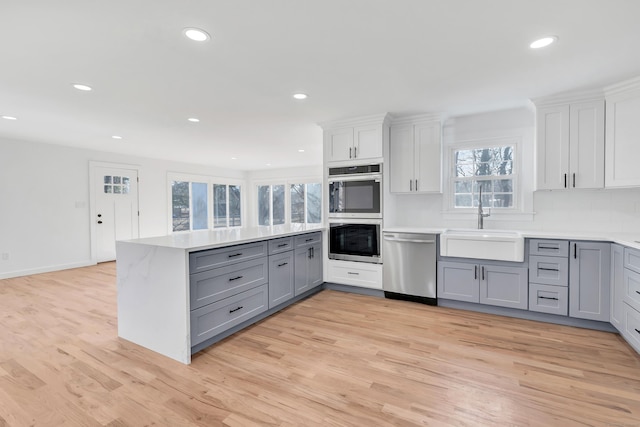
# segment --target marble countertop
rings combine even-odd
[[[583,231],[546,231],[524,230],[510,230],[519,232],[523,237],[528,238],[553,239],[570,240],[605,241],[611,242],[637,249],[640,249],[640,233],[608,232],[593,231],[589,232]],[[396,227],[384,227],[383,232],[402,232],[432,234],[442,234],[448,227],[410,227],[398,226]],[[488,233],[492,229],[486,229]],[[507,231],[505,230],[496,230],[499,231]]]
[[[215,248],[276,238],[325,230],[325,226],[321,224],[290,224],[286,225],[249,227],[227,229],[194,231],[186,233],[175,233],[170,235],[129,240],[119,241],[119,243],[130,243],[177,249],[183,249],[190,252],[200,250]]]

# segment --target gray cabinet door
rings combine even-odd
[[[322,248],[322,244],[314,244],[312,247],[312,256],[309,260],[308,278],[309,282],[309,288],[313,288],[318,286],[323,283],[323,267]]]
[[[489,265],[480,265],[480,303],[485,304],[521,309],[528,309],[528,272],[527,268],[515,267],[505,267]]]
[[[617,244],[611,244],[611,254],[610,305],[610,323],[621,332],[623,328],[623,314],[624,282],[624,247]]]
[[[293,250],[276,255],[269,256],[269,309],[270,309],[294,297],[294,261]]]
[[[442,262],[438,262],[437,287],[437,297],[440,298],[479,303],[479,285],[478,274],[479,266],[474,264],[455,262]]]
[[[310,289],[310,286],[308,278],[309,276],[309,261],[311,258],[311,248],[304,249],[295,249],[295,290],[294,292],[296,296]]]
[[[570,249],[569,315],[572,317],[610,322],[610,284],[611,243],[594,242],[571,242]]]

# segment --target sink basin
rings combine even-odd
[[[524,238],[519,232],[506,230],[451,229],[447,229],[440,236],[440,256],[471,258],[508,261],[521,262],[524,260]]]

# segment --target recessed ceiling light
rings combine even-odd
[[[188,118],[188,121],[191,122],[195,123],[200,122],[200,120],[196,118]]]
[[[4,116],[0,116],[3,119],[8,120],[12,120],[14,121],[18,119],[16,117],[3,115]]]
[[[112,139],[120,140],[124,138],[123,137],[118,135],[114,135],[113,134]]]
[[[298,152],[302,153],[306,151],[304,149],[300,149],[299,148]]]
[[[235,157],[231,157],[231,160],[237,160],[237,158]]]
[[[79,90],[84,91],[91,91],[92,89],[90,86],[82,84],[73,84],[73,87]]]
[[[267,163],[264,165],[268,166],[271,166],[271,163]]]
[[[293,95],[294,98],[298,100],[303,100],[309,97],[307,95],[303,93],[297,93]]]
[[[200,42],[209,40],[211,38],[209,34],[205,31],[201,29],[195,28],[185,28],[183,31],[184,35],[188,38],[194,41],[198,41]]]
[[[530,48],[535,49],[537,49],[545,47],[550,45],[558,40],[558,36],[548,36],[543,38],[542,38],[535,41],[530,44]]]

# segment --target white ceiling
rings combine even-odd
[[[640,0],[141,0],[0,0],[0,114],[18,117],[17,121],[0,120],[0,137],[43,142],[246,170],[320,164],[322,139],[318,122],[386,112],[397,114],[422,112],[471,113],[526,104],[527,99],[582,87],[607,84],[639,75]],[[184,27],[201,27],[213,35],[210,41],[198,44],[181,35]],[[530,50],[527,44],[543,35],[559,35],[559,43],[544,50]],[[70,84],[82,82],[95,88],[92,92],[78,92]],[[310,94],[306,101],[296,101],[290,96],[298,91]],[[201,123],[188,123],[187,117],[198,117]],[[123,135],[122,141],[112,140],[111,135]]]

